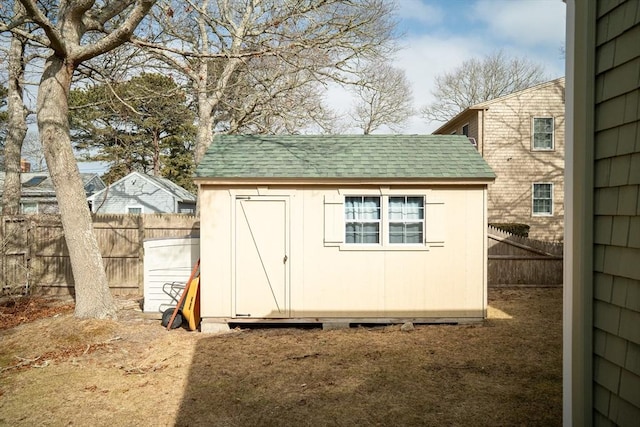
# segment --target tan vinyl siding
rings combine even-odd
[[[454,133],[461,136],[463,133],[463,126],[467,124],[469,125],[469,137],[478,138],[479,134],[478,118],[479,114],[478,110],[471,109],[464,112],[446,124],[437,131],[438,134],[446,135]]]
[[[640,89],[638,77],[640,73],[640,8],[637,0],[619,3],[599,2],[596,30],[595,128],[594,201],[594,345],[593,352],[594,382],[593,387],[595,424],[637,425],[640,414],[640,268],[640,137]]]

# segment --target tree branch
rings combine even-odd
[[[104,5],[101,9],[94,13],[90,11],[85,16],[87,28],[91,28],[87,24],[93,24],[99,29],[101,29],[105,23],[114,17],[120,14],[132,4],[133,4],[135,0],[119,1],[111,2]]]
[[[33,20],[37,24],[41,27],[47,36],[49,43],[44,45],[54,50],[59,55],[66,56],[68,53],[62,34],[60,32],[53,24],[42,12],[38,7],[36,0],[15,0],[20,1],[28,14]]]
[[[92,58],[107,52],[119,46],[130,39],[137,26],[144,17],[156,0],[137,0],[136,5],[124,22],[116,29],[95,43],[88,45],[82,47],[76,51],[71,59],[75,62],[81,62]]]
[[[42,46],[42,47],[51,48],[51,45],[48,39],[44,37],[39,37],[31,33],[16,27],[13,24],[9,26],[0,24],[0,32],[8,31],[9,32],[25,39],[36,43]]]

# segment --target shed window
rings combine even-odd
[[[381,220],[380,209],[380,197],[355,196],[345,197],[345,242],[355,244],[378,244],[380,241],[380,224]]]
[[[554,150],[554,119],[551,117],[546,117],[544,118],[533,118],[533,141],[532,145],[534,150]]]
[[[382,195],[373,195],[370,191],[369,195],[353,195],[325,194],[324,199],[324,246],[340,246],[342,250],[428,250],[433,247],[443,247],[446,241],[447,219],[444,201],[436,194],[425,195],[416,193],[407,195],[396,194]]]
[[[533,215],[537,216],[552,215],[553,213],[553,184],[549,183],[533,183]]]
[[[423,243],[424,221],[424,197],[407,197],[389,197],[389,243],[393,244],[402,243]]]
[[[423,196],[347,196],[345,200],[344,208],[345,228],[345,243],[350,244],[424,244],[424,229],[425,205]]]

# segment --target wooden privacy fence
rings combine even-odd
[[[61,222],[58,215],[20,215],[16,216],[2,216],[1,232],[2,251],[0,262],[2,294],[20,294],[35,290],[42,293],[73,293],[73,276]],[[199,222],[195,216],[175,214],[141,215],[118,215],[107,214],[94,216],[94,228],[112,292],[116,295],[131,294],[143,294],[144,240],[153,238],[199,236]],[[563,280],[562,243],[545,242],[519,237],[489,226],[488,233],[488,282],[489,286],[504,285],[561,285]]]
[[[18,216],[2,216],[1,232],[2,252],[0,269],[3,294],[18,294],[35,290],[40,293],[73,293],[73,279],[70,261],[59,215],[20,215]],[[143,260],[144,256],[143,241],[149,238],[199,236],[199,222],[196,216],[177,214],[137,215],[121,215],[106,214],[94,216],[94,229],[103,258],[105,270],[113,294],[143,294]]]
[[[561,285],[563,281],[563,244],[559,242],[551,242],[539,241],[514,235],[489,226],[488,231],[488,286],[505,285]]]

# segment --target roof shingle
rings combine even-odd
[[[227,135],[217,135],[195,172],[195,178],[390,178],[476,178],[493,179],[496,175],[466,137],[450,135]]]

